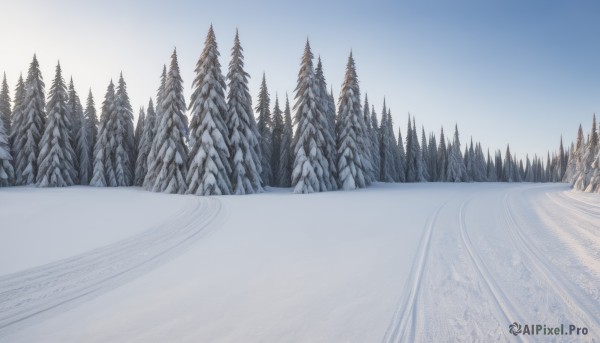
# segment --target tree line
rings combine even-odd
[[[211,25],[195,71],[190,102],[186,106],[176,50],[172,53],[169,67],[163,66],[155,103],[151,98],[146,108],[141,108],[135,128],[126,82],[121,74],[116,85],[111,81],[107,89],[98,119],[93,95],[90,90],[84,109],[71,79],[66,85],[59,63],[46,101],[45,86],[35,54],[29,68],[26,80],[21,76],[17,83],[12,104],[5,75],[0,96],[0,186],[35,185],[42,187],[63,187],[77,184],[101,187],[138,186],[156,192],[203,195],[244,194],[262,192],[265,186],[292,187],[295,194],[363,188],[375,182],[557,182],[570,177],[573,155],[580,152],[580,143],[569,151],[564,151],[561,140],[559,151],[544,160],[540,157],[517,159],[506,146],[506,151],[484,152],[480,143],[472,140],[462,149],[457,125],[449,140],[441,127],[439,138],[421,128],[419,139],[415,117],[409,114],[404,140],[400,128],[395,135],[391,111],[384,102],[379,115],[366,96],[362,99],[354,59],[350,52],[337,105],[325,79],[323,65],[318,57],[316,68],[308,39],[301,60],[292,107],[287,95],[282,105],[276,95],[273,108],[264,73],[254,114],[241,43],[236,31],[227,76],[222,75],[215,33]]]

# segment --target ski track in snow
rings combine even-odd
[[[588,262],[599,256],[600,208],[596,203],[589,203],[566,191],[544,190],[543,197],[538,194],[539,186],[530,186],[477,193],[458,201],[440,206],[429,219],[402,298],[383,338],[383,342],[443,341],[451,337],[459,341],[527,341],[545,336],[513,336],[508,331],[508,325],[514,321],[522,323],[573,324],[584,325],[594,334],[600,333],[600,306],[597,281],[600,276],[595,264]],[[550,241],[567,245],[564,255],[571,265],[557,265],[543,248]],[[485,222],[484,214],[476,212],[481,203],[492,200],[499,210]],[[554,213],[568,221],[567,225],[547,216],[546,212]],[[561,336],[560,340],[577,341],[581,336]],[[569,269],[578,276],[571,277]]]
[[[161,264],[180,252],[199,238],[211,233],[216,227],[215,222],[223,217],[221,203],[218,199],[203,197],[190,197],[190,205],[184,208],[169,220],[141,233],[115,243],[68,258],[41,266],[6,275],[0,277],[0,338],[22,327],[35,322],[44,316],[49,316],[55,311],[63,311],[99,294],[115,288],[131,280]]]
[[[408,341],[414,341],[414,336],[416,329],[418,310],[418,299],[420,295],[419,291],[421,290],[422,277],[427,268],[428,257],[431,244],[431,237],[441,209],[449,203],[447,202],[436,209],[436,211],[429,217],[428,221],[427,228],[422,237],[416,258],[411,269],[411,276],[407,283],[408,288],[404,292],[405,295],[399,306],[395,312],[392,323],[388,328],[385,335],[384,342],[392,342],[400,339]]]

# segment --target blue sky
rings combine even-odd
[[[90,86],[99,106],[109,81],[123,71],[134,108],[147,104],[149,97],[155,94],[163,64],[167,63],[173,48],[177,46],[188,102],[196,63],[201,52],[208,27],[213,23],[221,54],[221,63],[225,75],[235,31],[238,27],[245,52],[247,70],[251,75],[250,92],[256,98],[261,77],[265,71],[271,96],[289,94],[292,101],[300,59],[306,38],[310,39],[314,54],[322,57],[327,80],[337,98],[349,52],[353,50],[362,93],[368,92],[370,102],[380,111],[384,96],[392,112],[396,126],[400,125],[404,136],[408,112],[416,116],[417,124],[438,135],[441,124],[448,132],[458,122],[463,144],[472,136],[486,147],[505,149],[507,142],[520,158],[526,153],[545,154],[547,149],[556,149],[561,133],[568,142],[573,141],[579,122],[589,129],[593,112],[600,111],[600,3],[591,1],[326,1],[123,1],[23,0],[4,4],[0,16],[0,71],[5,70],[12,91],[20,71],[25,73],[34,52],[38,54],[46,84],[50,83],[59,59],[67,77],[72,75],[80,96],[84,99]]]

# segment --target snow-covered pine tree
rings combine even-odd
[[[404,143],[401,132],[401,128],[399,125],[398,129],[398,133],[397,148],[398,156],[397,175],[398,173],[397,181],[402,183],[406,182],[406,153],[404,147]]]
[[[140,144],[141,138],[143,133],[143,129],[145,124],[145,120],[146,114],[143,106],[141,106],[139,112],[138,117],[135,128],[134,139],[134,144],[135,148],[134,151],[135,161],[137,161],[138,151]]]
[[[371,139],[373,143],[373,161],[377,163],[377,167],[376,168],[377,172],[375,176],[376,181],[381,181],[381,164],[382,166],[381,159],[382,154],[381,152],[380,131],[380,127],[378,122],[377,115],[375,109],[373,105],[371,105],[370,119],[372,131],[371,135]]]
[[[4,120],[0,120],[0,187],[3,187],[12,185],[14,181],[14,171],[12,163],[12,157],[9,145],[9,138],[4,127]]]
[[[39,145],[42,134],[44,130],[46,117],[45,110],[45,97],[44,84],[36,56],[35,54],[29,68],[25,86],[25,96],[23,104],[23,113],[22,124],[18,132],[15,132],[15,146],[12,148],[17,152],[15,162],[16,185],[35,184],[38,171],[38,165]]]
[[[276,95],[275,103],[273,111],[273,116],[272,147],[272,151],[271,162],[273,181],[273,185],[276,186],[278,185],[280,165],[279,167],[279,160],[281,153],[281,143],[283,132],[283,113],[280,108],[277,93]]]
[[[227,106],[224,92],[226,85],[223,77],[218,59],[219,55],[216,39],[211,25],[205,42],[205,46],[195,69],[196,77],[193,83],[194,90],[190,103],[191,112],[190,133],[190,159],[187,177],[188,189],[188,194],[205,195],[215,195],[230,194],[232,190],[230,179],[231,171],[231,166],[229,162],[229,133],[225,120],[227,113]]]
[[[327,115],[320,110],[318,94],[318,86],[312,61],[313,56],[307,39],[302,59],[295,91],[294,119],[296,127],[292,148],[294,158],[292,174],[292,185],[295,193],[307,193],[327,191],[333,187],[330,183],[331,178],[326,147],[327,142],[326,138],[329,125]]]
[[[327,128],[325,137],[326,143],[325,147],[329,170],[330,179],[328,182],[329,190],[333,190],[337,189],[337,183],[336,179],[337,173],[337,155],[336,142],[337,142],[335,105],[331,95],[327,91],[327,87],[322,64],[320,57],[319,56],[315,73],[318,86],[318,94],[317,96],[320,100],[317,105],[321,106],[320,110],[326,117]]]
[[[578,131],[575,148],[571,148],[566,170],[564,175],[563,182],[569,182],[572,187],[575,181],[576,181],[575,177],[578,172],[579,167],[580,169],[585,146],[584,142],[583,131],[580,123]]]
[[[446,145],[446,139],[444,133],[443,127],[441,127],[440,141],[439,146],[437,151],[438,177],[437,181],[441,181],[442,182],[447,180],[448,153]]]
[[[368,152],[370,148],[365,140],[367,136],[366,129],[361,111],[360,98],[360,93],[354,60],[351,52],[347,64],[345,77],[342,87],[338,104],[337,145],[337,155],[338,157],[337,166],[340,189],[349,190],[366,187],[370,183],[372,170],[370,164]]]
[[[148,173],[153,175],[154,184],[149,187],[150,191],[178,194],[184,194],[188,188],[186,181],[186,171],[188,159],[188,148],[186,144],[186,134],[188,130],[185,117],[186,106],[183,91],[183,81],[180,75],[176,51],[174,49],[171,59],[164,90],[164,98],[161,107],[162,112],[157,129],[155,142],[157,142],[155,159],[148,169]]]
[[[11,132],[9,136],[9,145],[11,149],[12,161],[13,167],[14,169],[17,158],[17,153],[16,149],[17,145],[16,141],[18,134],[16,133],[21,132],[23,125],[24,112],[25,90],[25,84],[21,73],[19,77],[17,84],[15,88],[15,95],[14,99],[12,112],[11,117]]]
[[[438,172],[439,170],[437,162],[437,143],[435,137],[435,135],[431,132],[429,136],[428,145],[428,155],[427,166],[430,178],[430,181],[434,182],[438,181]]]
[[[111,146],[113,150],[113,154],[115,171],[118,186],[131,186],[133,182],[134,165],[135,161],[134,156],[135,152],[134,137],[133,112],[127,92],[126,84],[121,73],[119,79],[115,97],[116,112],[115,131],[109,133],[111,137]]]
[[[475,160],[475,154],[473,146],[473,141],[472,137],[471,137],[469,146],[465,147],[465,152],[464,156],[466,171],[467,169],[467,174],[469,181],[475,181],[475,166],[474,168],[475,163],[474,158]]]
[[[504,182],[515,182],[515,175],[516,175],[515,171],[515,167],[512,156],[510,150],[509,145],[507,145],[507,147],[504,159],[503,168]]]
[[[460,141],[457,126],[455,126],[455,130],[453,143],[449,153],[448,159],[447,176],[446,180],[450,182],[465,182],[466,170],[460,146]]]
[[[415,142],[415,138],[413,135],[410,113],[408,119],[407,131],[406,144],[406,182],[417,182],[417,159]]]
[[[115,171],[112,156],[111,138],[110,131],[115,130],[114,119],[116,117],[115,94],[113,81],[111,80],[106,92],[102,107],[98,128],[98,133],[94,145],[92,178],[90,182],[90,186],[103,187],[113,187],[117,186]]]
[[[474,171],[473,180],[477,182],[482,182],[487,181],[487,166],[485,158],[479,141],[476,145],[474,152],[474,159],[473,163]]]
[[[150,137],[151,137],[150,145],[150,149],[147,156],[146,160],[146,175],[143,182],[143,186],[147,189],[150,189],[154,184],[155,180],[153,179],[154,175],[147,173],[150,166],[154,161],[156,153],[156,147],[158,143],[155,141],[156,135],[157,130],[161,120],[161,105],[163,101],[164,95],[164,91],[166,80],[166,65],[163,65],[163,70],[161,74],[160,81],[160,85],[158,89],[157,94],[155,112],[155,116],[154,125],[151,129]]]
[[[147,111],[144,120],[143,127],[137,150],[138,154],[137,155],[134,182],[135,186],[144,186],[144,180],[148,171],[148,155],[150,151],[152,143],[154,139],[153,134],[155,133],[156,123],[156,115],[152,99],[150,98]]]
[[[279,177],[278,185],[281,187],[291,187],[291,179],[293,164],[292,144],[293,138],[293,133],[291,113],[289,102],[287,94],[286,95],[286,102],[284,112],[284,120],[279,163],[280,169],[278,173]]]
[[[564,173],[566,169],[566,165],[564,157],[565,155],[563,144],[563,139],[561,134],[558,156],[557,157],[554,173],[554,177],[552,181],[553,182],[561,182],[564,176]]]
[[[496,169],[497,182],[504,182],[505,177],[504,176],[504,168],[503,163],[502,154],[500,149],[498,149],[495,154],[495,160],[494,164]]]
[[[596,193],[600,193],[600,149],[599,149],[592,163],[590,172],[591,176],[588,184],[585,190],[587,192]]]
[[[79,168],[78,172],[79,176],[80,185],[87,185],[90,183],[93,173],[94,146],[95,144],[98,132],[98,121],[96,113],[95,104],[92,93],[90,89],[86,103],[86,107],[81,124],[81,129],[78,135],[77,152],[79,163]]]
[[[77,172],[79,184],[84,185],[89,185],[92,175],[93,151],[95,125],[97,120],[94,105],[93,97],[90,89],[87,101],[86,108],[80,119],[79,130],[76,134],[76,141],[75,152],[78,161],[77,168]]]
[[[578,172],[575,176],[575,182],[573,186],[576,190],[585,191],[593,175],[592,164],[594,161],[598,152],[598,133],[596,129],[596,118],[594,113],[593,117],[592,128],[581,159],[581,167]]]
[[[430,181],[430,177],[428,169],[428,154],[427,149],[428,147],[424,128],[422,125],[421,146],[420,144],[421,157],[420,155],[421,161],[420,163],[422,167],[422,178],[421,182],[423,182]]]
[[[490,154],[489,148],[488,147],[487,154],[486,174],[486,178],[488,182],[497,182],[498,178],[496,172],[496,168]]]
[[[392,109],[388,108],[387,115],[387,123],[388,135],[390,138],[390,144],[389,148],[391,149],[391,154],[393,162],[392,165],[392,176],[395,182],[399,182],[401,179],[401,173],[400,171],[404,163],[401,160],[400,152],[398,149],[398,145],[393,128],[394,126],[393,119],[391,114],[391,110]]]
[[[370,154],[372,163],[373,175],[373,181],[378,181],[380,178],[380,160],[381,158],[379,150],[379,141],[377,137],[377,126],[373,127],[373,124],[371,116],[371,108],[369,104],[367,95],[365,93],[365,98],[363,106],[363,119],[366,125],[367,130],[368,134],[367,140],[370,148]]]
[[[379,180],[383,182],[396,182],[394,160],[392,145],[392,140],[389,134],[390,132],[389,128],[391,124],[388,119],[386,102],[384,97],[381,119],[379,130],[380,158],[380,176]]]
[[[39,144],[38,171],[36,178],[38,187],[63,187],[73,185],[74,166],[72,158],[75,156],[71,143],[70,136],[70,122],[68,104],[68,95],[66,86],[62,76],[60,64],[57,64],[55,78],[49,92],[49,99],[47,105],[47,117],[44,131]]]
[[[0,120],[2,120],[4,125],[5,136],[8,138],[11,134],[11,117],[12,119],[11,102],[9,90],[6,78],[6,74],[4,73],[3,79],[0,92]],[[7,138],[7,144],[9,144],[9,140]]]
[[[73,155],[71,160],[73,161],[72,178],[75,183],[79,185],[79,177],[78,173],[79,169],[79,160],[77,152],[78,140],[79,133],[84,114],[80,99],[74,87],[73,79],[71,77],[67,91],[68,95],[67,106],[68,116],[69,134]]]
[[[249,76],[244,69],[244,62],[243,51],[236,31],[230,64],[227,76],[229,91],[227,98],[227,113],[226,122],[229,133],[229,150],[230,162],[232,170],[231,179],[233,194],[249,194],[262,192],[260,146],[257,125],[252,110],[252,102],[248,87],[248,80]],[[281,119],[281,115],[276,97],[275,109],[274,146],[277,145],[277,159],[279,159],[279,151],[281,143],[281,136],[283,128],[279,127]]]
[[[261,179],[265,185],[272,185],[273,178],[271,165],[272,153],[272,121],[270,109],[270,98],[267,87],[265,74],[263,72],[263,76],[258,97],[258,102],[255,109],[258,117],[257,123],[259,146],[260,144],[261,172]]]
[[[526,155],[525,175],[524,180],[526,182],[534,182],[534,174],[531,162],[528,155]]]

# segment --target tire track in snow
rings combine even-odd
[[[421,240],[416,258],[411,269],[410,278],[407,284],[408,289],[404,291],[404,295],[395,312],[392,320],[386,331],[383,342],[414,341],[415,337],[418,313],[419,312],[417,306],[420,293],[423,276],[426,270],[431,243],[432,234],[440,212],[450,201],[448,201],[438,207],[428,220],[427,228]]]
[[[512,240],[519,250],[528,261],[527,265],[531,267],[562,300],[564,303],[568,304],[570,309],[574,311],[581,319],[585,320],[586,326],[596,332],[600,332],[600,312],[596,304],[582,299],[588,299],[587,295],[581,293],[581,289],[565,278],[549,260],[537,249],[532,244],[528,244],[529,240],[525,237],[515,216],[510,204],[510,198],[515,191],[506,194],[504,198],[504,213],[507,223],[507,231]]]
[[[0,277],[0,337],[32,322],[39,320],[40,316],[48,315],[59,308],[61,309],[93,297],[98,294],[115,288],[137,277],[164,262],[204,235],[209,234],[216,225],[215,220],[221,218],[222,207],[220,201],[205,197],[190,197],[191,201],[190,205],[180,211],[170,220],[121,241],[62,260]]]

